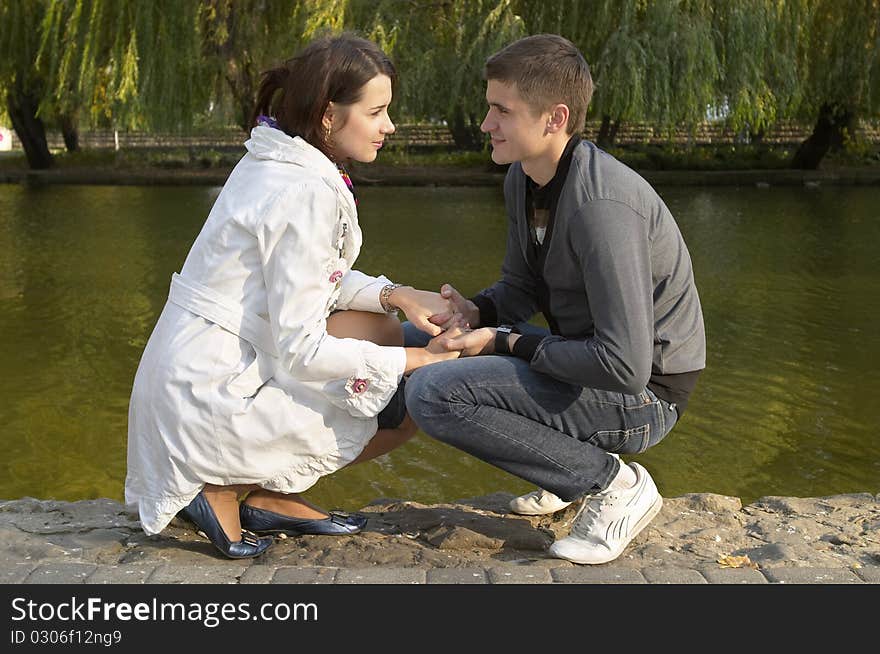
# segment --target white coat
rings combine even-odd
[[[402,347],[382,347],[366,341],[331,337],[326,330],[326,319],[335,308],[383,313],[378,294],[388,280],[351,270],[362,245],[355,204],[334,163],[307,142],[266,126],[257,126],[245,144],[248,151],[229,176],[179,274],[173,276],[169,298],[148,341],[135,377],[129,409],[126,503],[137,505],[143,529],[149,534],[159,533],[205,484],[257,484],[268,490],[298,493],[353,460],[377,431],[377,415],[395,393],[405,368],[405,353]]]

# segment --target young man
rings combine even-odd
[[[501,280],[467,300],[448,284],[441,290],[474,329],[448,340],[447,348],[461,350],[463,357],[414,371],[405,388],[409,413],[424,432],[539,486],[539,490],[511,501],[513,511],[532,514],[551,513],[583,499],[568,536],[553,543],[549,554],[579,563],[594,564],[614,560],[661,509],[662,500],[650,475],[639,463],[623,463],[618,455],[640,453],[662,440],[681,417],[705,361],[704,323],[689,254],[675,221],[660,197],[642,177],[580,137],[593,87],[587,63],[574,45],[557,35],[536,35],[519,40],[488,59],[485,69],[489,110],[480,128],[491,136],[493,161],[510,166],[503,189],[510,227]],[[549,331],[525,324],[540,310],[546,319]]]

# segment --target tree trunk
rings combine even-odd
[[[237,111],[236,121],[245,133],[249,134],[252,127],[250,123],[257,92],[255,81],[257,75],[252,57],[247,51],[243,51],[233,46],[238,40],[238,32],[241,20],[251,20],[248,16],[239,16],[240,8],[231,2],[226,20],[228,39],[219,47],[219,53],[226,61],[226,79],[231,91]]]
[[[36,116],[38,101],[28,94],[20,89],[17,83],[7,94],[7,110],[14,129],[24,149],[30,168],[35,169],[47,169],[53,165],[53,158],[48,148],[44,126],[41,120]]]
[[[815,170],[829,150],[833,149],[837,150],[843,147],[847,131],[852,129],[855,121],[854,113],[845,108],[824,103],[820,109],[818,120],[811,135],[800,145],[793,158],[791,168]]]
[[[60,121],[60,127],[67,152],[74,152],[79,150],[78,123],[75,112],[61,116]]]
[[[599,132],[596,143],[599,147],[604,148],[613,147],[616,137],[621,121],[620,117],[613,121],[609,114],[603,114]]]
[[[622,122],[619,116],[612,124],[610,130],[608,138],[608,143],[609,147],[614,145],[616,140],[616,136],[621,123]]]
[[[765,130],[762,126],[762,128],[756,132],[749,130],[748,134],[749,138],[749,143],[755,145],[759,145],[762,143],[765,136]]]
[[[226,80],[238,109],[236,119],[239,126],[243,129],[245,133],[249,133],[251,128],[250,121],[256,96],[256,89],[254,83],[253,67],[250,61],[244,61],[238,62],[233,59],[228,62]]]
[[[455,145],[458,149],[475,151],[482,149],[482,142],[481,133],[478,125],[473,117],[467,118],[460,107],[456,107],[451,121],[448,121],[450,129]]]
[[[603,148],[608,147],[611,122],[610,114],[603,114],[602,116],[600,128],[597,136],[596,143],[599,147]]]

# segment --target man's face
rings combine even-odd
[[[499,165],[518,161],[522,162],[541,155],[547,146],[545,136],[548,116],[541,114],[536,115],[534,111],[521,97],[515,85],[489,79],[487,85],[486,97],[489,109],[480,127],[481,131],[490,134],[492,147],[492,160]]]

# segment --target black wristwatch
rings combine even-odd
[[[508,355],[512,354],[509,345],[509,336],[514,330],[513,326],[504,324],[497,326],[494,345],[495,353],[497,354]]]

